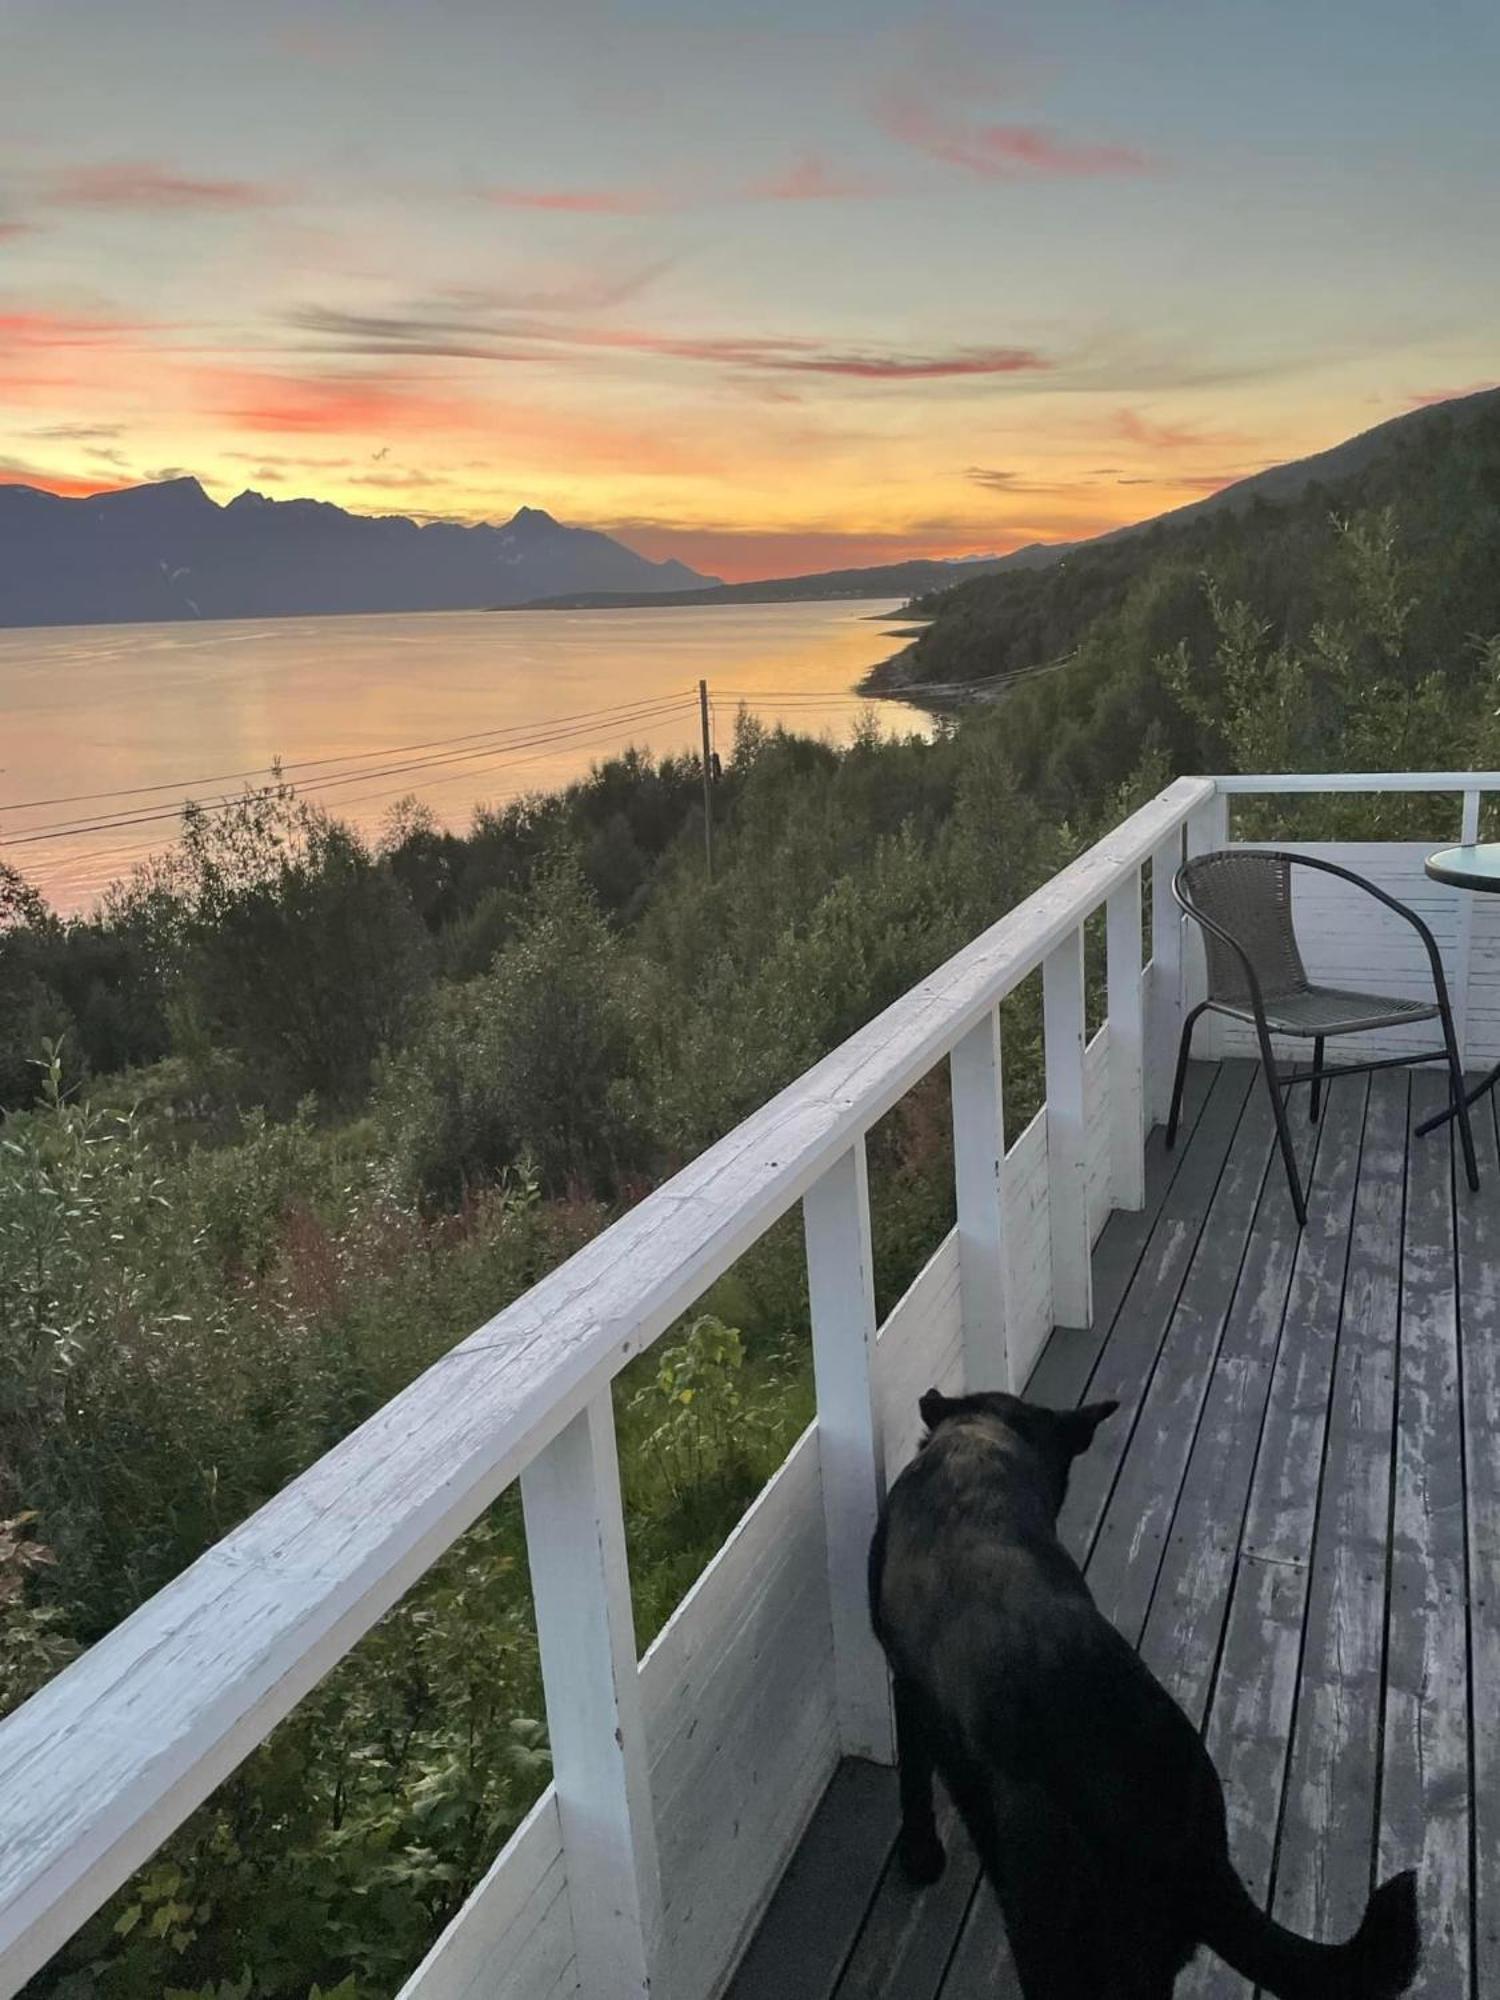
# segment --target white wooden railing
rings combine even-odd
[[[0,1994],[13,1994],[504,1489],[520,1480],[555,1780],[403,1992],[424,2000],[537,2000],[537,1996],[706,2000],[721,1987],[840,1755],[893,1757],[886,1673],[864,1616],[864,1557],[884,1482],[917,1443],[917,1397],[928,1384],[1020,1387],[1052,1325],[1089,1323],[1091,1247],[1111,1208],[1141,1205],[1145,1126],[1164,1115],[1183,1003],[1196,975],[1169,885],[1182,854],[1223,844],[1232,792],[1350,788],[1464,791],[1466,828],[1499,776],[1179,780],[426,1373],[0,1726]],[[799,1199],[804,1213],[818,1416],[639,1665],[635,1656],[611,1395],[612,1379]],[[957,1226],[882,1327],[876,1327],[864,1141],[869,1128],[945,1056],[952,1078]],[[1047,1103],[1008,1144],[1002,1100],[999,1002],[1041,968]],[[1085,1041],[1083,926],[1106,908],[1107,1020]],[[1151,866],[1150,960],[1142,966],[1142,870]]]

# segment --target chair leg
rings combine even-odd
[[[1440,994],[1440,1012],[1447,1056],[1455,1121],[1458,1125],[1469,1189],[1476,1192],[1479,1187],[1479,1176],[1473,1138],[1469,1105],[1450,1007],[1445,994]]]
[[[1189,1059],[1192,1035],[1197,1019],[1205,1011],[1206,1003],[1201,1003],[1188,1014],[1184,1023],[1180,1040],[1166,1136],[1166,1145],[1169,1150],[1174,1148],[1178,1131],[1187,1064]]]
[[[1267,1028],[1263,1020],[1256,1023],[1261,1053],[1262,1070],[1270,1096],[1280,1149],[1287,1177],[1295,1215],[1299,1229],[1305,1226],[1307,1219],[1306,1201],[1297,1165],[1284,1098]]]
[[[1322,1036],[1315,1038],[1313,1057],[1314,1074],[1310,1089],[1310,1122],[1317,1124],[1320,1112],[1322,1083],[1322,1074],[1325,1042]]]

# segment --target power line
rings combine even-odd
[[[98,861],[112,863],[129,861],[163,851],[161,841],[148,841],[121,848],[113,847],[86,851],[69,857],[70,865],[77,866]],[[505,756],[473,771],[453,772],[429,782],[420,789],[424,793],[445,784],[479,777],[518,761],[522,765],[544,761],[538,758],[513,759]],[[357,795],[342,802],[345,807],[422,794],[409,787],[397,787],[373,793]],[[629,723],[597,734],[574,746],[579,749],[603,747],[628,736],[635,725]],[[508,804],[527,795],[524,789],[493,802],[499,804]]]
[[[691,699],[691,689],[678,694],[639,698],[634,702],[608,705],[604,707],[441,738],[353,753],[331,753],[327,756],[253,767],[243,770],[111,790],[26,801],[0,802],[0,812],[31,810],[54,806],[189,789],[194,786],[236,781],[271,774],[275,769],[292,770],[399,755],[523,731],[544,724],[579,722],[616,713],[645,704]]]
[[[299,788],[305,794],[329,792],[376,777],[400,774],[469,761],[501,748],[508,751],[523,750],[588,734],[590,724],[555,729],[504,744],[488,743],[477,749],[415,759],[378,768],[311,780]],[[182,805],[138,812],[131,809],[90,819],[60,822],[29,828],[4,838],[0,844],[11,847],[71,838],[93,832],[123,830],[131,826],[164,823],[181,818]],[[670,697],[642,705],[615,717],[626,730],[661,718],[684,705],[681,697]],[[232,799],[213,803],[191,800],[206,812],[224,812],[238,802]],[[307,760],[309,764],[330,760]]]

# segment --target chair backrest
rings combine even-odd
[[[1191,915],[1204,917],[1236,940],[1254,967],[1264,997],[1308,990],[1309,984],[1292,923],[1291,864],[1285,855],[1247,849],[1218,850],[1192,859],[1178,871],[1175,884],[1180,900]],[[1250,997],[1244,967],[1238,955],[1205,925],[1204,935],[1210,998],[1243,1003]]]

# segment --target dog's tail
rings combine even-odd
[[[1203,1941],[1239,1973],[1281,2000],[1395,2000],[1414,1980],[1420,1954],[1415,1872],[1409,1870],[1388,1880],[1371,1896],[1356,1934],[1341,1945],[1312,1942],[1278,1924],[1255,1904],[1227,1862],[1213,1888]]]

